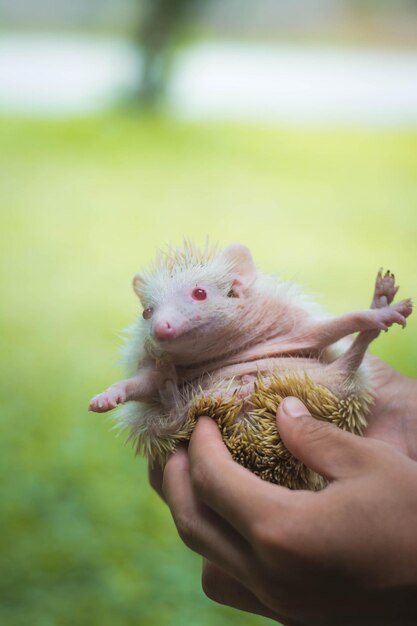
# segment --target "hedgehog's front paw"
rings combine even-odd
[[[388,270],[383,276],[381,268],[378,273],[376,280],[374,294],[371,308],[375,309],[384,307],[391,304],[399,288],[395,283],[395,276]]]
[[[125,389],[116,385],[111,387],[103,393],[97,395],[91,399],[89,406],[89,410],[100,413],[109,411],[113,409],[118,405],[124,403],[126,400],[126,394]]]

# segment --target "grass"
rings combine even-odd
[[[200,560],[181,545],[166,509],[148,487],[145,464],[110,429],[110,421],[86,412],[88,398],[122,375],[118,364],[119,330],[131,322],[139,307],[129,285],[132,275],[152,259],[155,249],[169,241],[180,242],[184,235],[202,242],[206,235],[223,243],[240,240],[250,246],[260,267],[306,285],[333,314],[369,305],[375,272],[381,265],[396,272],[403,296],[416,296],[417,168],[415,160],[417,132],[387,131],[260,128],[214,124],[188,124],[159,119],[114,116],[65,122],[0,120],[1,268],[1,424],[0,453],[2,514],[0,524],[2,605],[0,621],[11,626],[129,626],[208,626],[217,622],[245,626],[264,623],[262,619],[213,604],[200,592]],[[412,316],[405,332],[396,328],[378,339],[373,350],[408,375],[417,375],[417,323]]]

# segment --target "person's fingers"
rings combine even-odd
[[[253,539],[255,529],[271,516],[282,515],[287,521],[290,517],[293,502],[297,499],[297,494],[285,488],[265,482],[234,461],[222,440],[218,427],[210,418],[200,417],[192,435],[188,450],[190,464],[191,480],[198,498],[223,518],[251,543]]]
[[[222,604],[244,611],[277,620],[283,618],[261,603],[253,593],[238,581],[232,577],[219,567],[207,560],[203,558],[202,583],[202,587],[206,596],[217,603]]]
[[[180,449],[168,461],[165,468],[163,480],[163,491],[167,502],[169,506],[180,537],[189,548],[216,563],[233,576],[244,582],[249,582],[254,575],[255,566],[251,548],[246,541],[212,511],[200,503],[194,494],[189,471],[189,464],[186,450]]]
[[[164,497],[162,489],[163,475],[163,469],[158,462],[154,462],[153,464],[149,463],[148,468],[148,476],[149,482],[151,486],[164,501]]]
[[[319,474],[331,480],[352,476],[362,473],[366,467],[372,463],[374,456],[372,442],[342,430],[330,423],[313,418],[301,401],[296,398],[288,397],[283,400],[277,411],[277,423],[279,432],[285,445],[293,455]]]

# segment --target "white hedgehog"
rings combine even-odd
[[[412,308],[410,299],[391,305],[398,288],[392,274],[378,272],[371,308],[331,318],[323,314],[294,284],[257,272],[250,251],[244,245],[232,244],[223,249],[207,245],[202,251],[187,241],[182,250],[172,249],[159,254],[151,270],[134,276],[133,287],[143,306],[143,313],[131,329],[126,355],[130,378],[117,382],[90,401],[90,411],[105,412],[123,404],[118,413],[119,425],[130,430],[129,438],[135,441],[137,451],[145,454],[148,459],[164,463],[180,441],[188,441],[199,415],[207,415],[216,420],[226,444],[234,458],[264,479],[293,488],[320,489],[326,482],[292,456],[283,445],[276,427],[275,412],[283,397],[293,395],[301,399],[316,418],[331,421],[346,430],[361,434],[373,400],[370,378],[362,361],[369,343],[383,330],[395,323],[404,326]],[[334,343],[354,332],[360,332],[343,353]]]

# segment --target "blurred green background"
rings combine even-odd
[[[2,201],[1,240],[1,354],[1,463],[2,487],[1,544],[3,601],[0,622],[12,626],[157,624],[161,625],[256,624],[263,620],[212,604],[200,592],[200,560],[181,545],[166,508],[148,487],[145,463],[110,430],[111,422],[103,416],[86,412],[88,399],[122,374],[118,366],[119,332],[139,311],[131,286],[131,276],[152,259],[156,248],[169,241],[180,243],[184,234],[202,243],[206,235],[222,244],[235,240],[249,244],[260,267],[304,284],[333,314],[369,305],[375,272],[381,265],[396,272],[403,296],[416,296],[417,175],[415,157],[417,133],[297,130],[181,123],[116,115],[72,122],[2,121],[0,168]],[[417,322],[412,316],[405,332],[395,327],[375,341],[373,351],[409,375],[417,375]]]
[[[235,241],[249,245],[260,268],[304,285],[331,314],[369,306],[376,272],[381,266],[394,271],[401,286],[400,296],[417,298],[417,128],[403,123],[388,125],[306,123],[187,120],[130,106],[76,117],[3,113],[0,118],[0,222],[1,351],[0,458],[1,478],[0,555],[0,623],[9,626],[195,626],[264,624],[268,622],[207,601],[200,588],[200,559],[181,545],[167,509],[148,486],[146,465],[112,430],[111,418],[86,412],[89,398],[123,375],[119,364],[120,334],[140,310],[130,285],[133,274],[151,262],[158,247],[170,242],[180,245],[184,236],[203,244],[206,237],[223,245]],[[417,318],[412,316],[405,331],[396,327],[378,338],[371,350],[408,375],[417,376]],[[304,19],[299,33],[287,28],[288,37],[354,38],[359,32],[373,44],[381,39],[396,46],[400,44],[374,23],[393,24],[388,14],[336,22],[332,26],[319,30]],[[228,19],[216,23],[231,37],[234,11],[229,9]],[[259,27],[255,37],[273,36]],[[22,27],[15,15],[14,27]]]

